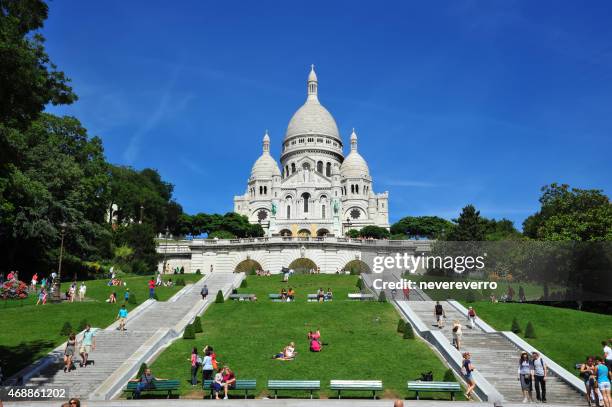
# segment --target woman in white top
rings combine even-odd
[[[85,297],[86,291],[86,286],[83,281],[79,288],[79,301],[83,301]]]

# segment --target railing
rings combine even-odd
[[[246,238],[234,239],[198,239],[188,240],[158,239],[158,244],[157,249],[158,253],[189,253],[195,247],[201,247],[213,245],[222,245],[227,246],[273,244],[310,244],[333,243],[354,246],[403,247],[426,251],[430,249],[432,241],[422,240],[417,241],[411,240],[390,240],[360,239],[341,237],[324,237],[320,236],[316,237],[301,236],[297,237],[281,236],[273,237]]]

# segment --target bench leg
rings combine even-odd
[[[419,392],[418,391],[414,392],[416,393],[416,400],[419,400]]]
[[[455,399],[455,393],[453,392],[451,392],[451,401],[454,401]]]
[[[373,399],[376,399],[376,391],[373,391]]]
[[[169,399],[171,395],[171,390],[168,390],[167,395],[167,399]]]
[[[341,397],[341,390],[338,390],[338,399],[342,398]]]
[[[277,391],[279,390],[275,390],[274,398],[277,399]]]

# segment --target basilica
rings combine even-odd
[[[324,236],[329,235],[342,236],[350,229],[359,229],[370,224],[388,228],[388,192],[375,194],[372,180],[367,163],[358,151],[358,138],[354,128],[350,136],[350,152],[344,157],[343,142],[334,118],[320,102],[318,96],[318,80],[313,66],[307,79],[307,97],[305,102],[295,113],[289,122],[283,142],[280,166],[270,153],[270,136],[266,133],[263,138],[263,151],[252,167],[245,194],[234,197],[234,211],[248,217],[251,223],[260,223],[268,236]]]

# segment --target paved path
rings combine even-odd
[[[234,284],[239,283],[238,274],[230,273],[215,273],[187,286],[166,302],[154,302],[136,316],[128,319],[126,332],[117,331],[114,324],[105,329],[98,330],[96,334],[96,349],[89,356],[96,363],[85,368],[79,368],[69,373],[63,373],[62,362],[51,364],[36,377],[32,377],[25,385],[36,385],[69,387],[71,396],[82,398],[110,398],[117,390],[116,381],[121,387],[124,376],[130,377],[143,361],[150,359],[161,349],[184,331],[185,326],[209,304],[213,302],[218,289],[228,294]],[[205,283],[211,293],[206,301],[201,300],[200,291]]]
[[[466,316],[462,314],[447,302],[443,300],[442,304],[447,317],[444,327],[440,330],[448,341],[452,343],[452,322],[457,319],[463,326],[463,336],[461,351],[469,351],[472,355],[472,361],[479,372],[483,375],[485,379],[499,391],[507,402],[519,402],[523,400],[517,373],[520,350],[499,332],[486,333],[477,326],[473,329],[467,327]],[[547,399],[549,403],[585,405],[584,398],[570,386],[554,375],[549,375],[547,382]],[[435,302],[431,301],[423,301],[405,302],[399,306],[407,305],[414,311],[424,324],[432,330],[438,330],[433,313]],[[533,393],[535,399],[535,389]]]

